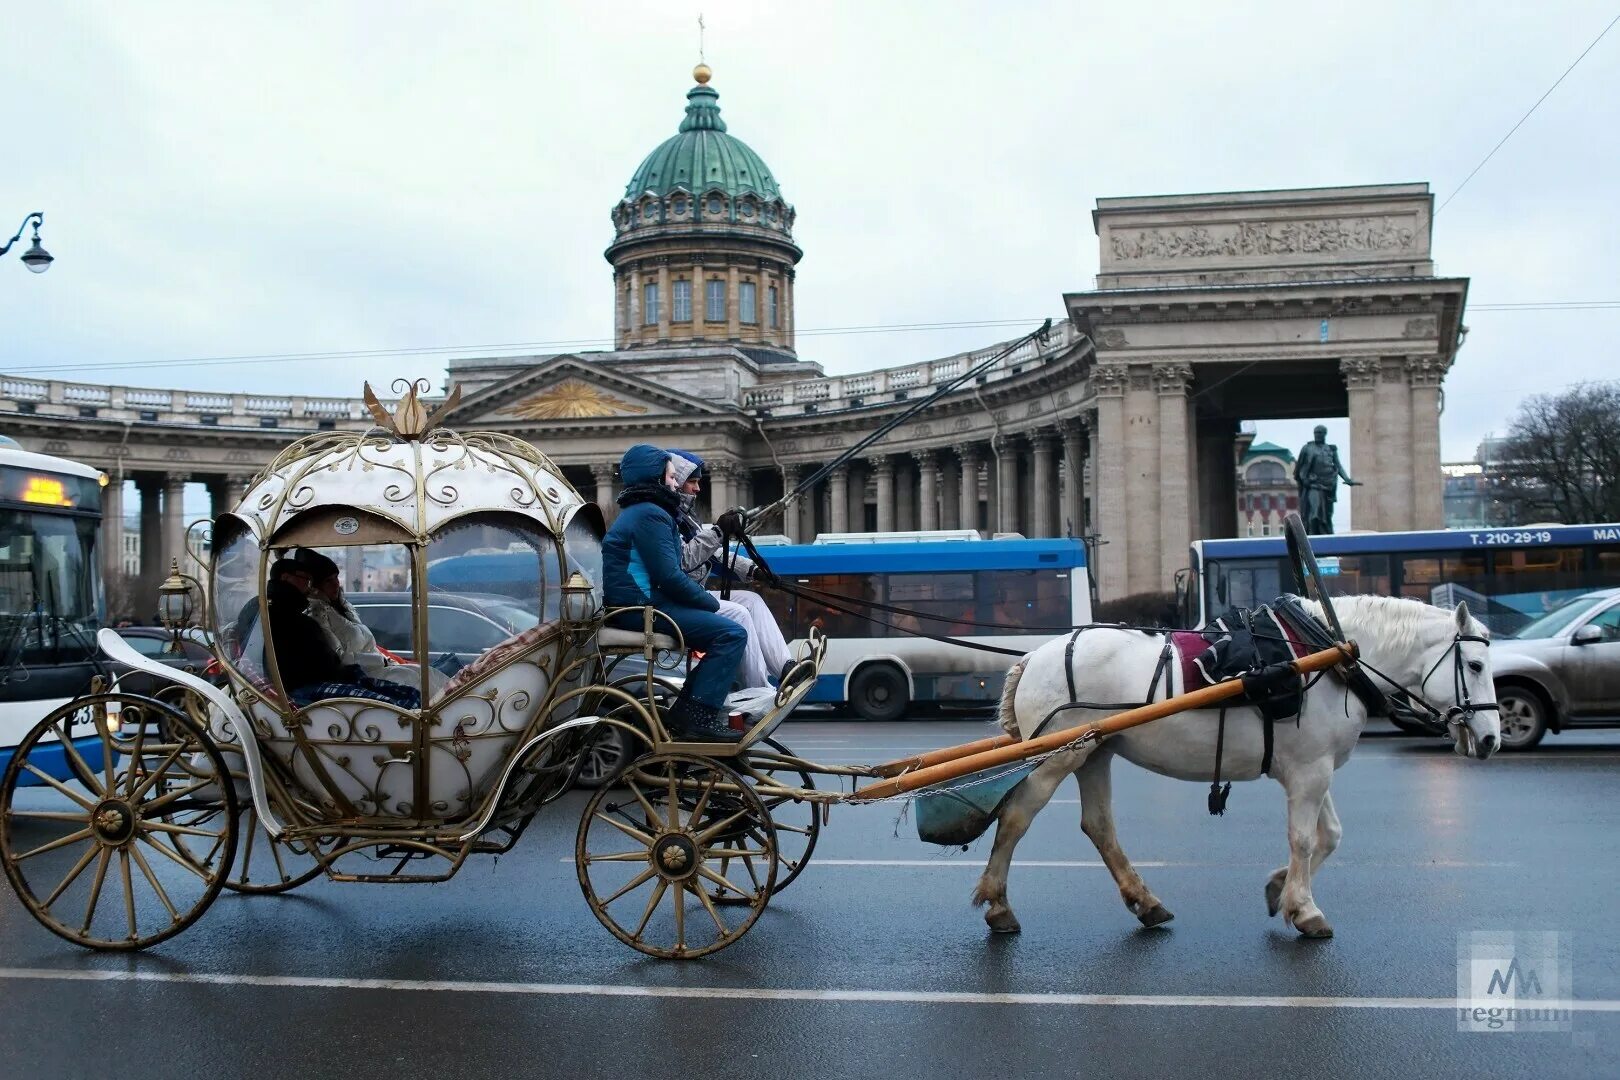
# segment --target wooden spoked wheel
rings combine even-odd
[[[42,925],[64,939],[89,948],[119,950],[141,949],[169,938],[192,924],[218,895],[237,850],[237,803],[224,757],[203,728],[185,714],[149,698],[113,693],[78,699],[48,714],[19,744],[0,784],[0,862],[24,906]]]
[[[242,894],[275,894],[298,888],[322,874],[325,866],[313,855],[309,840],[292,843],[271,838],[261,824],[255,806],[245,798],[239,810],[237,855],[224,882],[225,889]]]
[[[666,958],[693,958],[713,953],[739,940],[755,922],[769,900],[778,866],[775,831],[765,805],[742,775],[716,760],[687,754],[657,754],[638,759],[619,778],[619,787],[598,789],[586,804],[576,843],[576,867],[582,890],[594,914],[614,936],[644,954]],[[712,898],[714,888],[742,898],[724,911]]]
[[[821,821],[818,804],[756,788],[770,816],[776,834],[777,866],[772,895],[779,894],[798,877],[808,863],[819,837]],[[793,756],[787,747],[773,738],[765,738],[751,749],[744,765],[752,780],[757,773],[782,786],[814,790],[815,784],[810,774],[780,759]],[[723,887],[715,886],[710,891],[711,898],[720,904],[736,904],[746,902],[746,895],[735,893]],[[722,874],[727,871],[722,854]]]

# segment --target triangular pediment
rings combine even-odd
[[[624,371],[593,364],[575,355],[563,355],[547,360],[535,368],[488,387],[462,401],[444,421],[447,426],[465,428],[562,423],[606,419],[633,420],[637,418],[720,414],[725,411],[713,403],[685,395]]]

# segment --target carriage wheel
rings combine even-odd
[[[620,789],[599,788],[586,804],[576,843],[576,866],[581,887],[594,914],[613,935],[644,954],[666,958],[693,958],[716,952],[741,938],[757,919],[769,900],[778,867],[775,833],[768,810],[753,789],[737,772],[713,759],[686,754],[659,754],[642,757],[620,776]],[[717,886],[741,898],[746,910],[730,907],[724,915],[709,891]]]
[[[255,807],[249,798],[240,806],[236,827],[238,838],[236,855],[223,886],[233,892],[252,895],[275,894],[298,888],[322,874],[325,868],[312,852],[309,841],[300,841],[296,847],[283,840],[273,839],[262,826]]]
[[[126,950],[144,948],[173,936],[194,922],[218,895],[237,849],[236,800],[225,760],[210,736],[189,717],[150,698],[116,693],[80,698],[48,714],[19,744],[0,784],[0,863],[26,909],[45,927],[70,942],[95,949]]]
[[[1334,610],[1331,597],[1325,588],[1319,566],[1301,518],[1297,512],[1291,512],[1286,516],[1284,526],[1289,559],[1300,594],[1319,603],[1336,641],[1345,641],[1344,632]]]
[[[817,804],[783,795],[771,795],[756,789],[769,813],[776,834],[777,860],[776,877],[771,893],[777,895],[796,879],[807,865],[819,838],[821,819]],[[750,771],[760,773],[790,786],[813,790],[816,786],[810,774],[798,768],[766,759],[756,760],[750,757],[748,764]],[[715,885],[710,890],[711,898],[719,904],[736,904],[746,902],[746,896]],[[786,746],[773,738],[765,738],[758,743],[785,757],[795,756]]]

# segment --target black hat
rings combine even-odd
[[[310,574],[313,580],[318,583],[339,574],[341,570],[335,561],[317,551],[307,548],[298,548],[294,556],[294,561]]]

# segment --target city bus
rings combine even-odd
[[[56,457],[24,451],[13,441],[0,436],[0,771],[8,765],[13,749],[42,717],[86,690],[101,666],[94,638],[105,618],[98,544],[103,490],[109,479],[94,468]],[[61,754],[34,754],[29,759],[60,780],[72,777]],[[91,767],[100,767],[101,739],[93,736],[83,740],[81,750]]]
[[[974,535],[911,533],[868,536],[821,534],[813,544],[771,546],[760,551],[775,574],[785,582],[826,593],[838,605],[866,613],[866,618],[769,588],[763,592],[792,648],[800,647],[813,625],[827,635],[829,646],[819,680],[805,701],[846,705],[867,720],[896,720],[913,704],[990,706],[999,699],[1005,676],[1016,657],[934,640],[921,634],[970,640],[1025,654],[1072,625],[1090,622],[1091,602],[1084,543],[1069,539],[974,539]],[[920,614],[914,616],[868,608],[873,601]],[[1024,629],[997,629],[975,624],[1000,624]]]
[[[1310,538],[1330,594],[1367,594],[1409,597],[1448,607],[1462,600],[1497,635],[1511,634],[1568,599],[1597,588],[1620,585],[1620,524],[1574,526],[1545,525],[1505,528],[1378,533],[1364,532]],[[1230,610],[1257,606],[1295,589],[1282,536],[1194,541],[1188,569],[1178,579],[1178,604],[1182,623],[1194,629]]]

